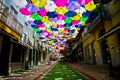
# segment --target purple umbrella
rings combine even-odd
[[[80,5],[78,1],[74,1],[73,3],[73,1],[69,3],[67,7],[69,9],[67,10],[73,11],[78,8],[80,7]]]
[[[25,6],[27,10],[33,13],[34,12],[36,12],[40,9],[32,4],[29,3]]]

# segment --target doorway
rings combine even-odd
[[[9,68],[9,61],[10,49],[10,45],[11,47],[10,42],[10,37],[9,37],[5,35],[3,35],[2,48],[0,56],[0,65],[1,63],[0,68],[0,76],[3,75],[9,75],[9,70],[8,72]]]
[[[107,61],[111,61],[111,57],[108,46],[107,40],[103,40],[102,42],[101,40],[100,47],[101,45],[102,56],[103,64],[108,64],[109,62]]]

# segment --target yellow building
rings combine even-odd
[[[84,54],[85,62],[88,63],[94,63],[96,62],[98,64],[105,64],[109,63],[110,59],[112,60],[112,64],[116,66],[116,65],[120,64],[120,36],[119,38],[120,32],[120,18],[119,20],[120,14],[120,1],[118,0],[113,0],[108,4],[107,5],[107,10],[103,16],[102,17],[104,18],[103,25],[101,21],[102,21],[100,16],[96,18],[93,22],[94,25],[89,26],[87,29],[87,34],[84,34],[83,37],[83,44]]]

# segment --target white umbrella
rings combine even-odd
[[[56,6],[57,8],[56,3],[55,5],[53,1],[50,1],[45,7],[45,9],[51,12],[55,11]]]

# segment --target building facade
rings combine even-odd
[[[120,8],[119,10],[120,4],[119,6],[120,1],[118,0],[113,0],[108,4],[104,5],[106,9],[100,14],[102,15],[98,14],[100,15],[93,21],[89,27],[87,27],[87,33],[83,35],[83,45],[85,61],[87,63],[105,64],[107,64],[111,61],[113,65],[114,66],[118,66],[120,63],[120,38],[118,36],[120,33],[120,22],[119,18],[120,14]]]
[[[13,71],[24,69],[28,69],[29,67],[33,67],[37,65],[40,65],[41,61],[42,48],[41,48],[38,40],[36,39],[34,30],[33,29],[26,21],[26,20],[22,14],[20,13],[19,12],[20,5],[19,3],[22,1],[12,0],[0,0],[0,64],[3,64],[1,65],[0,66],[0,75],[8,75]],[[17,3],[18,2],[19,5],[16,5]],[[16,4],[15,3],[16,1]],[[46,56],[45,57],[46,59]]]

